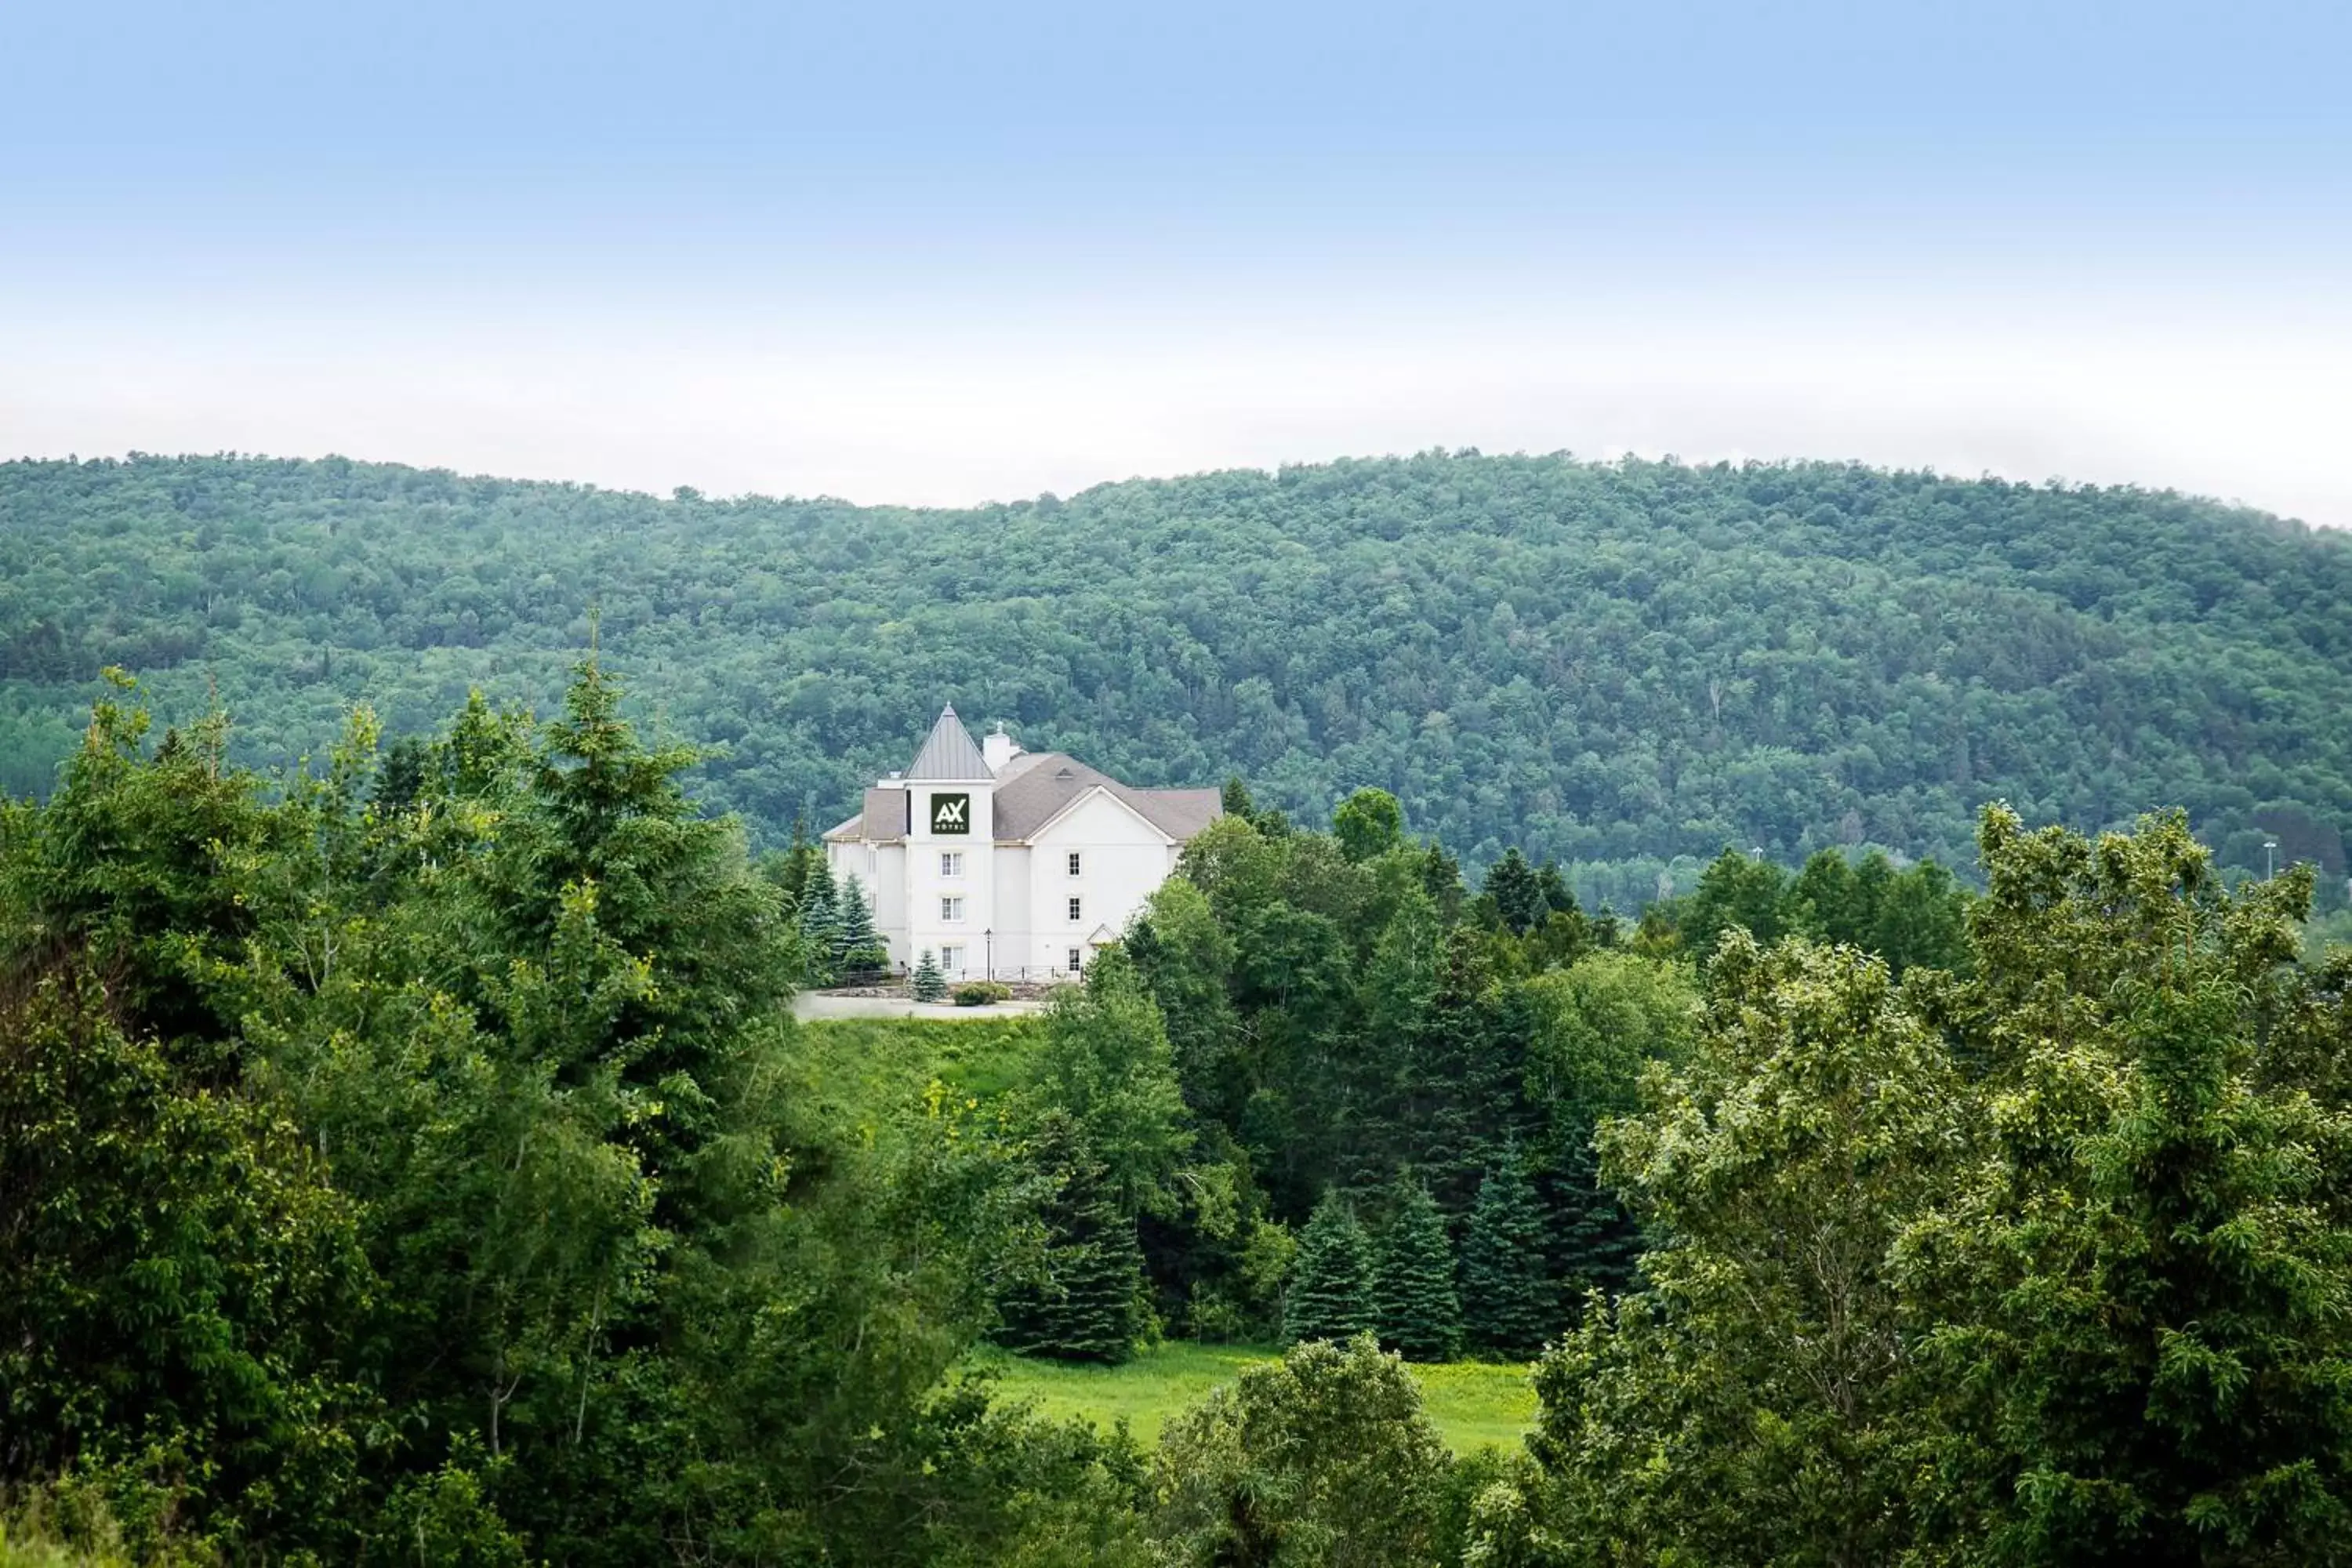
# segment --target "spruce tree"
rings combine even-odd
[[[1372,1297],[1372,1262],[1370,1244],[1350,1205],[1335,1190],[1328,1190],[1318,1204],[1300,1238],[1284,1310],[1284,1338],[1291,1342],[1317,1340],[1344,1340],[1373,1329],[1377,1321]]]
[[[803,890],[797,919],[807,959],[809,983],[818,984],[831,984],[835,974],[833,958],[837,928],[836,894],[829,868],[820,861],[812,867]]]
[[[1600,1186],[1595,1155],[1589,1136],[1572,1145],[1554,1184],[1554,1248],[1560,1273],[1570,1290],[1579,1296],[1592,1289],[1612,1295],[1630,1289],[1642,1248],[1639,1228],[1615,1196]]]
[[[913,1000],[929,1003],[943,1001],[948,994],[948,984],[930,950],[927,948],[921,951],[919,962],[911,976],[910,988]]]
[[[1102,1162],[1087,1152],[1075,1120],[1057,1110],[1047,1112],[1032,1142],[1031,1156],[1048,1192],[1038,1206],[1045,1241],[1037,1273],[1008,1289],[999,1299],[998,1343],[1022,1355],[1116,1363],[1129,1359],[1138,1331],[1144,1266],[1134,1215],[1120,1212]]]
[[[834,954],[835,971],[844,978],[871,974],[887,962],[887,951],[876,928],[870,906],[856,876],[847,877],[837,898]]]
[[[1536,1193],[1513,1152],[1496,1163],[1480,1185],[1465,1236],[1462,1261],[1462,1300],[1468,1343],[1478,1352],[1517,1358],[1532,1356],[1559,1326],[1554,1294],[1546,1268],[1544,1218]]]
[[[1482,888],[1483,895],[1492,900],[1499,920],[1516,936],[1540,926],[1551,911],[1536,872],[1517,848],[1512,847],[1490,868]]]
[[[1423,1184],[1400,1177],[1394,1192],[1394,1210],[1382,1236],[1373,1294],[1381,1342],[1411,1361],[1444,1361],[1458,1353],[1462,1334],[1462,1312],[1455,1289],[1454,1254],[1444,1219]]]

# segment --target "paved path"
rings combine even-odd
[[[848,996],[803,991],[793,998],[794,1016],[803,1019],[866,1018],[916,1018],[951,1021],[967,1021],[1041,1012],[1044,1003],[1034,1000],[1010,1000],[976,1007],[959,1006],[950,1003],[919,1003],[907,998]]]

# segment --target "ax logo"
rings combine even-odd
[[[971,828],[970,795],[962,793],[953,794],[935,794],[930,797],[931,830],[934,835],[950,836],[969,835]]]

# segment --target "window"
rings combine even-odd
[[[1080,852],[1072,851],[1067,854],[1066,860],[1067,876],[1076,877],[1082,875],[1082,856]]]
[[[1082,965],[1082,950],[1076,947],[1073,947],[1067,950],[1067,969],[1072,973],[1080,972]]]
[[[959,945],[943,945],[940,950],[940,966],[944,973],[951,977],[961,977],[963,969],[964,949]]]
[[[942,852],[940,856],[940,876],[945,879],[960,879],[963,874],[963,852]]]
[[[1075,923],[1082,920],[1082,900],[1077,897],[1072,897],[1067,900],[1067,919]]]
[[[942,921],[948,922],[961,922],[964,917],[964,900],[961,897],[943,897],[940,901]]]

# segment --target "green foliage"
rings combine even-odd
[[[348,1551],[349,1513],[360,1496],[359,1452],[379,1407],[363,1381],[377,1284],[358,1245],[352,1204],[330,1187],[299,1130],[268,1100],[195,1080],[152,1040],[126,1037],[100,985],[68,967],[38,977],[0,1009],[0,1390],[5,1401],[0,1484],[20,1484],[76,1467],[119,1473],[124,1501],[154,1489],[142,1472],[163,1469],[198,1535],[226,1547],[264,1541]]]
[[[1769,945],[1782,934],[1782,907],[1787,890],[1787,876],[1781,868],[1758,856],[1752,858],[1727,847],[1708,865],[1679,914],[1683,947],[1703,963],[1712,956],[1724,934],[1735,927],[1744,930],[1758,942]]]
[[[1546,1271],[1544,1218],[1532,1185],[1522,1173],[1515,1150],[1507,1152],[1482,1181],[1465,1227],[1462,1251],[1461,1289],[1462,1319],[1468,1344],[1478,1352],[1517,1358],[1531,1357],[1560,1326],[1557,1293]]]
[[[1358,788],[1333,811],[1332,831],[1349,861],[1366,862],[1404,845],[1404,816],[1397,797],[1380,788]]]
[[[1008,1000],[1012,994],[1011,987],[1004,984],[988,981],[972,981],[953,987],[952,999],[958,1006],[977,1007]]]
[[[910,994],[915,1001],[937,1004],[947,999],[949,992],[948,984],[930,950],[927,948],[922,950],[910,977]]]
[[[1374,1317],[1381,1343],[1412,1361],[1445,1361],[1458,1353],[1463,1335],[1462,1307],[1456,1292],[1454,1250],[1443,1218],[1423,1185],[1402,1178],[1391,1194],[1391,1215],[1381,1237],[1374,1279]]]
[[[1728,848],[1706,869],[1695,892],[1675,907],[1680,949],[1704,960],[1727,931],[1738,926],[1766,944],[1787,933],[1854,946],[1884,959],[1897,976],[1912,965],[1961,969],[1969,961],[1963,931],[1968,898],[1947,868],[1927,859],[1899,872],[1882,852],[1872,851],[1856,863],[1836,849],[1815,853],[1792,879],[1776,866],[1744,858]]]
[[[2343,885],[2342,827],[2352,819],[2352,736],[2333,718],[2352,704],[2352,548],[2329,532],[2169,494],[1949,479],[1832,464],[1707,466],[1432,454],[1100,486],[1079,496],[939,512],[812,500],[671,499],[354,462],[209,458],[0,465],[0,790],[46,792],[104,665],[140,672],[175,721],[207,711],[209,678],[241,721],[236,753],[247,763],[325,752],[347,703],[372,700],[394,735],[427,732],[476,686],[552,713],[595,605],[605,654],[643,673],[646,699],[706,754],[697,794],[780,847],[796,816],[838,821],[945,697],[1139,784],[1251,777],[1260,805],[1318,822],[1358,784],[1387,788],[1410,819],[1482,867],[1513,846],[1558,856],[1584,904],[1637,910],[1665,872],[1684,889],[1726,842],[1793,866],[1819,849],[1870,845],[1965,865],[1976,805],[1991,797],[2087,831],[2178,801],[2231,867],[2259,871],[2270,828],[2313,823],[2284,842]],[[944,528],[962,542],[954,563],[910,569]]]
[[[1519,851],[1515,847],[1508,849],[1489,869],[1482,889],[1482,897],[1492,903],[1496,918],[1515,935],[1523,935],[1544,925],[1552,910],[1543,884]]]
[[[834,912],[832,973],[841,980],[854,982],[871,978],[887,964],[887,948],[874,923],[872,907],[855,876],[850,876],[840,888]]]
[[[1138,1462],[1083,1434],[1056,1436],[938,1389],[989,1317],[991,1288],[1030,1226],[1009,1155],[924,1068],[850,1082],[826,1033],[800,1034],[783,1005],[806,950],[784,904],[787,879],[751,871],[731,824],[701,818],[676,783],[684,753],[638,745],[608,678],[591,661],[551,726],[471,701],[446,732],[378,763],[363,713],[324,768],[266,791],[202,735],[145,743],[143,714],[110,703],[52,802],[0,812],[0,1272],[1,1355],[0,1480],[95,1498],[137,1557],[216,1551],[234,1559],[648,1562],[689,1538],[712,1560],[916,1563],[987,1549],[1077,1562],[1132,1531]],[[1048,1491],[1007,1483],[1029,1465]]]
[[[2178,815],[2093,843],[1991,810],[1981,829],[1989,893],[1969,911],[1965,963],[1916,972],[1899,991],[1877,961],[1799,941],[1767,951],[1736,931],[1717,948],[1697,1047],[1681,1069],[1651,1068],[1640,1113],[1602,1126],[1608,1171],[1652,1231],[1639,1290],[1593,1312],[1539,1367],[1538,1475],[1481,1505],[1498,1559],[1523,1561],[2318,1562],[2341,1555],[2352,1433],[2339,1391],[2351,1359],[2352,1222],[2340,1180],[2345,1102],[2329,1061],[2345,1029],[2341,974],[2292,969],[2310,881],[2300,872],[2228,892]],[[1835,871],[1813,867],[1800,882],[1835,889]]]
[[[1441,1511],[1451,1465],[1405,1367],[1363,1334],[1343,1343],[1321,1342],[1294,1347],[1280,1362],[1255,1366],[1164,1428],[1153,1470],[1151,1530],[1163,1564],[1257,1564],[1264,1568],[1373,1568],[1425,1564],[1438,1556]]]
[[[830,872],[821,858],[803,873],[795,918],[801,948],[804,955],[803,978],[811,984],[831,984],[837,979],[836,955],[842,949],[839,894]]]
[[[1031,1137],[1028,1155],[1043,1189],[1036,1209],[1045,1233],[1043,1254],[1031,1273],[1000,1296],[997,1342],[1022,1355],[1115,1363],[1128,1360],[1141,1327],[1138,1311],[1144,1282],[1133,1211],[1122,1211],[1115,1202],[1107,1167],[1087,1149],[1076,1119],[1058,1110],[1046,1115]]]
[[[1167,1185],[1192,1143],[1169,1041],[1160,1011],[1122,954],[1106,951],[1089,970],[1083,984],[1057,989],[1045,1011],[1024,1097],[1036,1114],[1067,1113],[1084,1147],[1103,1163],[1105,1179],[1118,1212],[1129,1216],[1162,1202]]]
[[[1378,1320],[1373,1293],[1374,1262],[1370,1240],[1346,1198],[1335,1191],[1325,1194],[1299,1238],[1286,1299],[1283,1323],[1284,1338],[1290,1342],[1346,1340],[1375,1330]]]
[[[2351,1500],[2352,1420],[2339,1392],[2352,1359],[2352,1224],[2339,1180],[2347,1128],[2334,1081],[2294,1082],[2298,1036],[2340,1007],[2340,976],[2287,971],[2309,887],[2299,874],[2227,893],[2177,815],[2091,844],[2062,832],[2026,833],[2012,814],[1994,812],[1983,829],[1990,892],[1971,919],[1980,983],[1939,997],[1989,1088],[1983,1159],[1902,1251],[1903,1280],[1932,1310],[1926,1363],[1938,1377],[1944,1420],[1925,1441],[1953,1481],[1929,1528],[2013,1554],[2174,1561],[2328,1560],[2340,1553]],[[2266,1068],[2264,1037],[2282,1048]]]

